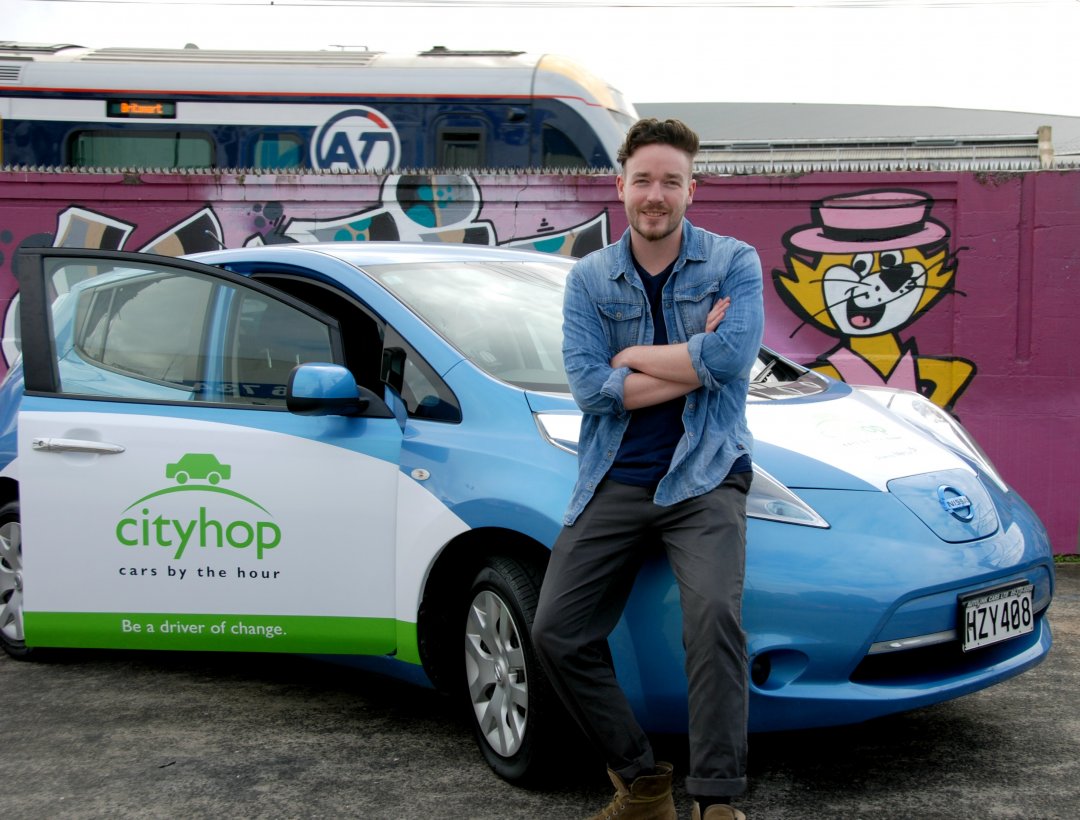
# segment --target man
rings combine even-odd
[[[744,817],[729,801],[745,790],[747,664],[741,610],[745,555],[746,497],[751,481],[751,438],[744,418],[749,372],[759,349],[763,327],[761,266],[756,251],[747,244],[694,227],[684,216],[697,187],[691,169],[699,138],[678,120],[646,119],[631,127],[620,150],[617,189],[630,226],[620,241],[580,260],[569,273],[564,304],[564,358],[573,395],[584,413],[579,446],[579,476],[544,580],[533,628],[534,645],[566,707],[605,756],[617,795],[597,817],[676,818],[671,789],[672,765],[655,761],[648,739],[636,721],[611,667],[605,640],[620,618],[643,556],[658,541],[663,544],[680,589],[690,712],[690,770],[686,781],[695,820],[730,820]]]

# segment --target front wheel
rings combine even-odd
[[[479,746],[486,760],[497,774],[508,781],[524,784],[538,780],[545,770],[546,756],[563,724],[561,707],[540,667],[531,642],[530,631],[537,603],[541,580],[538,573],[511,558],[497,557],[488,560],[475,577],[469,593],[465,625],[464,669],[470,720]]]
[[[24,634],[23,579],[21,528],[18,501],[12,501],[0,506],[0,648],[14,658],[25,658],[31,650],[26,646]]]

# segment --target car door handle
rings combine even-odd
[[[32,449],[48,452],[81,452],[103,454],[118,454],[124,452],[126,448],[120,445],[103,442],[84,440],[47,437],[49,438],[32,438]]]

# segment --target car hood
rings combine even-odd
[[[750,401],[747,407],[748,422],[755,439],[755,457],[773,476],[790,488],[873,489],[887,492],[890,480],[955,469],[974,474],[970,464],[932,436],[918,429],[856,388],[839,385],[816,396],[807,398]]]
[[[844,385],[836,385],[815,395],[786,398],[753,399],[747,403],[747,420],[754,438],[754,462],[789,488],[888,491],[891,480],[958,469],[974,476],[971,465],[933,437],[921,431],[858,390]],[[560,440],[565,444],[576,444],[576,428],[571,417],[580,414],[570,397],[562,394],[526,393],[534,413],[568,417],[560,420]]]

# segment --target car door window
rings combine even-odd
[[[290,373],[297,365],[309,362],[333,362],[334,358],[328,327],[315,319],[263,294],[238,292],[234,298],[232,329],[224,362],[223,392],[225,400],[231,403],[284,406],[286,389]]]
[[[411,345],[394,329],[352,297],[348,297],[327,286],[301,279],[286,272],[274,272],[253,272],[252,277],[319,309],[337,320],[341,330],[345,363],[360,384],[382,395],[384,383],[392,388],[402,399],[409,417],[436,421],[461,422],[460,403],[449,387]]]
[[[287,382],[294,366],[308,362],[341,362],[340,346],[333,321],[259,289],[196,272],[153,268],[100,266],[91,277],[81,268],[74,287],[67,259],[52,262],[51,279],[54,294],[53,319],[61,394],[237,404],[255,407],[284,407]]]
[[[387,342],[382,352],[382,381],[394,389],[403,400],[408,415],[412,418],[457,423],[462,420],[460,404],[453,392],[424,359],[392,328],[387,328],[386,335]]]
[[[107,287],[87,289],[77,302],[74,347],[84,360],[134,377],[183,388],[192,386],[200,378],[201,338],[212,287],[208,280],[184,276],[152,276]]]

